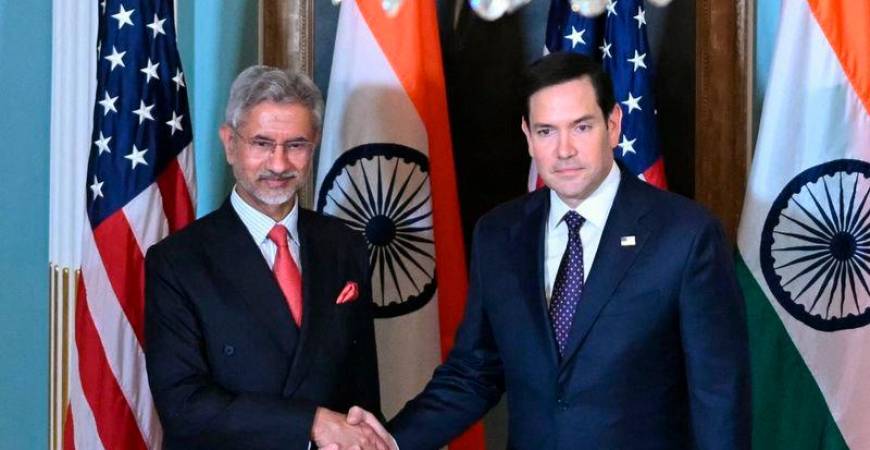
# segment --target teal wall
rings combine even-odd
[[[781,0],[764,0],[756,2],[756,12],[754,67],[753,118],[754,131],[756,135],[760,118],[764,96],[767,87],[780,15]]]
[[[51,84],[51,0],[0,0],[0,112],[0,141],[4,147],[0,151],[0,252],[0,388],[0,449],[42,449],[48,446],[48,219],[50,96]]]
[[[0,450],[41,449],[48,447],[48,251],[51,60],[52,21],[51,0],[0,0],[0,109],[3,113],[0,132],[3,148],[0,152],[0,207],[3,213],[0,217],[0,324]],[[201,216],[219,205],[231,183],[231,176],[226,168],[217,132],[230,83],[241,69],[257,62],[257,0],[239,0],[221,2],[198,0],[178,2],[179,47],[183,61],[192,108],[199,193],[198,212]]]
[[[217,208],[223,200],[232,185],[232,174],[226,164],[221,143],[218,136],[218,128],[223,121],[224,111],[230,85],[238,73],[246,67],[258,63],[258,0],[239,0],[219,2],[211,0],[196,0],[193,23],[179,19],[181,27],[193,25],[193,51],[192,66],[190,55],[183,55],[185,67],[195,75],[188,78],[192,100],[193,125],[195,141],[198,198],[197,213],[201,216]],[[190,30],[182,29],[180,35],[190,34]]]

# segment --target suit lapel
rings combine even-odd
[[[649,230],[640,224],[640,218],[647,212],[648,202],[643,201],[643,192],[639,189],[642,182],[634,178],[628,172],[623,172],[619,188],[605,226],[593,264],[592,270],[587,277],[582,299],[576,310],[561,366],[564,369],[581,345],[602,309],[611,299],[614,291],[627,272],[649,237]],[[623,246],[620,239],[625,236],[635,236],[635,245]]]
[[[555,366],[558,360],[557,350],[548,312],[544,286],[544,244],[546,233],[546,225],[549,206],[549,189],[541,189],[533,194],[525,206],[525,216],[511,228],[509,248],[516,252],[515,262],[517,272],[521,287],[521,292],[519,297],[525,300],[535,331],[538,336],[550,362]]]
[[[320,341],[317,337],[337,330],[330,330],[330,322],[334,316],[330,314],[331,302],[335,300],[329,296],[330,287],[335,287],[334,272],[338,265],[336,258],[337,253],[314,224],[315,217],[313,212],[300,208],[298,226],[303,292],[303,317],[300,336],[285,388],[285,395],[291,396],[299,386],[311,365],[312,357],[317,354]]]
[[[248,231],[232,207],[228,199],[217,212],[219,225],[215,235],[208,240],[213,249],[218,268],[223,276],[240,295],[248,310],[268,331],[282,350],[289,355],[293,354],[297,331],[291,316],[285,299],[257,244],[253,242]]]

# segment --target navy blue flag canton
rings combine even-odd
[[[177,48],[172,0],[106,0],[100,2],[97,50],[97,85],[92,142],[87,174],[87,211],[91,226],[95,227],[151,185],[163,171],[192,141],[191,126],[185,80]]]
[[[598,17],[588,18],[572,11],[569,0],[552,0],[548,18],[545,43],[548,52],[567,51],[580,53],[600,59],[613,81],[616,100],[623,112],[622,131],[619,144],[614,150],[615,155],[634,175],[643,176],[649,183],[665,188],[665,181],[657,125],[655,103],[652,89],[653,71],[646,31],[646,21],[643,0],[608,0],[605,12]]]

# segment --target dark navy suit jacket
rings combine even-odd
[[[389,426],[402,450],[434,449],[446,443],[478,419],[506,392],[509,415],[509,449],[745,449],[749,447],[750,415],[747,336],[743,301],[735,279],[730,247],[717,221],[697,204],[623,175],[575,316],[564,359],[558,357],[545,298],[543,276],[544,240],[550,193],[546,188],[504,205],[483,217],[475,228],[467,309],[451,353],[422,393],[406,405]],[[634,236],[634,245],[623,245],[622,237]]]
[[[152,247],[146,256],[146,360],[151,390],[165,433],[165,449],[307,449],[316,405],[344,412],[354,404],[380,411],[367,252],[362,238],[334,219],[300,208],[298,226],[303,283],[303,323],[298,330],[279,287],[263,256],[228,200],[222,207]],[[360,298],[348,304],[334,303],[348,281],[359,283]]]

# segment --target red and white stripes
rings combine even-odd
[[[162,432],[148,384],[144,355],[144,256],[151,245],[193,220],[193,175],[192,150],[189,145],[161,174],[157,181],[91,231],[87,227],[82,242],[83,252],[82,269],[75,314],[75,337],[71,354],[71,374],[70,413],[67,417],[67,429],[74,438],[74,443],[66,439],[65,448],[94,449],[159,449],[162,445]]]

